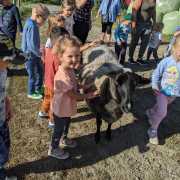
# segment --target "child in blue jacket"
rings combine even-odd
[[[28,98],[35,99],[41,99],[42,97],[41,91],[43,82],[43,71],[41,59],[40,46],[40,40],[39,27],[41,27],[45,22],[49,14],[49,11],[47,7],[42,4],[37,4],[32,10],[32,14],[31,18],[27,19],[23,30],[22,41],[22,49],[23,51],[27,56],[26,68],[28,73],[29,78],[28,81]]]
[[[116,19],[120,12],[121,5],[121,1],[119,0],[102,0],[99,8],[97,16],[101,16],[102,29],[101,40],[103,43],[105,40],[105,35],[107,39],[106,42],[109,43],[111,39],[111,33],[112,27],[114,22],[116,22]]]

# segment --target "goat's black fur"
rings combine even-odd
[[[100,139],[100,129],[102,122],[102,118],[108,123],[108,127],[106,133],[106,137],[109,141],[111,138],[111,127],[112,123],[116,121],[122,117],[123,113],[127,113],[131,110],[132,104],[132,98],[135,87],[139,84],[145,84],[149,83],[149,80],[138,75],[134,73],[129,69],[124,68],[120,65],[117,62],[114,55],[110,50],[106,50],[106,47],[103,47],[102,50],[98,47],[97,51],[105,54],[95,53],[96,49],[92,50],[92,53],[87,57],[91,59],[86,59],[86,64],[83,68],[81,72],[81,80],[85,85],[90,84],[90,87],[86,90],[87,92],[93,90],[98,89],[100,94],[101,95],[97,97],[86,101],[87,103],[93,113],[95,114],[96,118],[97,131],[95,135],[95,140],[97,144]],[[103,61],[104,56],[106,60]],[[108,51],[107,57],[105,56]],[[113,59],[107,59],[111,57]],[[93,59],[94,56],[94,61]],[[96,67],[97,64],[97,69]]]

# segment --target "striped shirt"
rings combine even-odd
[[[78,9],[75,10],[74,15],[74,21],[78,22],[82,22],[89,23],[91,19],[91,11],[93,7],[94,3],[94,1],[92,0],[87,0],[86,4],[82,7]]]

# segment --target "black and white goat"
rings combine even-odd
[[[84,65],[82,69],[80,75],[81,84],[89,87],[84,91],[86,92],[94,90],[99,90],[100,96],[87,101],[89,107],[96,117],[97,131],[95,135],[95,140],[97,144],[100,139],[100,129],[102,122],[102,118],[108,123],[108,127],[106,133],[106,137],[109,141],[111,138],[111,127],[112,123],[116,121],[125,113],[130,112],[132,105],[132,101],[133,93],[137,84],[145,84],[149,83],[149,80],[142,77],[134,73],[129,69],[122,66],[118,64],[116,56],[113,51],[106,46],[102,45],[101,46],[93,48],[88,51],[84,54],[83,61]]]

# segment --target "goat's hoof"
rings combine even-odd
[[[95,140],[96,144],[98,144],[100,140],[100,135],[99,134],[95,134]]]
[[[107,141],[111,141],[112,137],[111,138],[111,133],[107,133],[106,135],[106,139]]]

